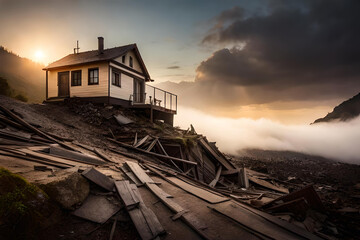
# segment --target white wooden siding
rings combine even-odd
[[[123,63],[125,65],[129,67],[130,67],[129,61],[130,57],[129,59],[130,55],[133,59],[133,66],[132,68],[137,71],[141,73],[143,73],[143,72],[140,65],[139,61],[136,56],[134,50],[133,50],[126,53],[125,63]],[[120,63],[122,63],[122,57],[121,55],[120,57],[113,59],[116,61]]]
[[[70,67],[64,68],[57,70],[48,72],[48,97],[58,97],[58,88],[57,84],[58,78],[58,73],[61,72],[69,71],[70,97],[91,97],[108,96],[108,85],[109,67],[108,63],[101,63],[97,64],[91,64],[75,67]],[[88,85],[88,68],[99,68],[99,85]],[[71,72],[76,70],[82,70],[81,77],[82,78],[81,82],[81,86],[71,86]]]
[[[123,73],[119,73],[120,75],[121,83],[121,87],[116,86],[111,84],[110,87],[110,96],[113,97],[125,100],[129,100],[131,95],[133,94],[133,81],[134,81],[133,77],[128,76]],[[113,68],[111,68],[111,73],[113,70]]]
[[[143,79],[144,81],[145,77],[141,75],[128,70],[120,66],[113,63],[110,63],[110,66],[121,70],[127,73],[129,73],[129,75],[133,75],[140,79]]]

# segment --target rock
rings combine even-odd
[[[81,174],[76,171],[73,167],[72,169],[63,170],[59,172],[55,173],[56,177],[49,178],[42,181],[37,184],[42,190],[48,194],[50,198],[58,203],[62,207],[66,209],[73,210],[72,206],[80,203],[84,201],[88,195],[90,191],[90,186],[88,182]]]
[[[22,239],[26,236],[27,239],[36,239],[35,237],[39,230],[47,227],[58,220],[59,212],[59,208],[49,200],[49,197],[40,189],[36,186],[30,183],[21,176],[11,172],[8,170],[0,167],[0,221],[1,225],[0,234],[0,239]]]

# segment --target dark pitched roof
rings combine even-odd
[[[118,47],[104,49],[103,53],[99,54],[98,50],[87,51],[75,54],[70,54],[48,65],[47,67],[43,68],[43,70],[49,70],[57,68],[83,64],[104,61],[109,61],[114,59],[125,54],[126,53],[131,50],[135,50],[135,54],[137,55],[140,64],[143,70],[146,77],[150,80],[150,77],[148,72],[138,50],[136,44],[127,45]]]

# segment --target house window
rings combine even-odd
[[[126,55],[123,55],[122,58],[122,63],[125,64],[125,61]]]
[[[97,68],[93,68],[88,70],[88,85],[92,85],[99,84],[99,69]]]
[[[81,86],[81,77],[82,73],[81,75],[82,71],[80,70],[76,70],[78,71],[72,71],[71,74],[71,86]]]
[[[113,71],[112,74],[112,85],[114,85],[120,87],[121,87],[121,77],[120,73],[118,73]]]
[[[130,55],[129,59],[129,63],[130,67],[133,67],[133,59]]]

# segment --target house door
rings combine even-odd
[[[69,95],[69,72],[60,72],[62,73],[58,73],[58,97],[68,97]]]
[[[142,102],[142,86],[141,82],[135,79],[134,80],[134,102],[138,103]]]

